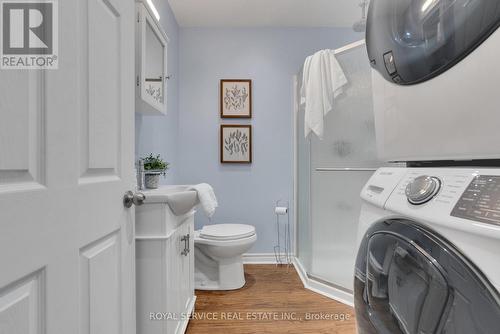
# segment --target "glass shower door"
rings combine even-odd
[[[360,193],[362,188],[376,169],[381,165],[376,156],[376,147],[371,82],[371,71],[364,43],[338,53],[337,58],[345,73],[348,81],[343,93],[336,99],[334,108],[325,119],[325,133],[322,141],[315,136],[305,139],[303,135],[303,110],[299,110],[297,144],[298,230],[299,258],[309,277],[351,294],[353,288],[353,277],[355,257],[357,252],[356,243],[358,222],[361,204]]]
[[[311,251],[311,219],[310,202],[311,196],[310,192],[311,188],[310,180],[311,172],[311,165],[310,161],[311,155],[311,148],[310,141],[305,139],[304,134],[304,111],[297,103],[296,118],[296,138],[297,136],[296,159],[297,163],[296,170],[297,173],[296,178],[296,202],[297,228],[297,255],[301,264],[308,273],[310,269],[312,256]],[[302,76],[300,72],[295,81],[296,96],[299,96],[299,88],[298,84],[299,80]]]

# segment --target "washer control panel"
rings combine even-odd
[[[468,186],[459,199],[451,212],[451,216],[472,220],[485,223],[500,225],[500,176],[484,175],[476,175]]]

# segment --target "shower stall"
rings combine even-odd
[[[323,140],[318,139],[314,134],[304,138],[304,110],[300,106],[298,96],[301,80],[301,72],[296,77],[294,87],[296,93],[295,104],[295,157],[296,187],[295,192],[296,202],[297,259],[302,278],[308,282],[308,286],[346,303],[352,304],[353,276],[355,259],[357,251],[356,242],[359,213],[361,204],[360,191],[373,173],[382,164],[377,160],[371,82],[371,69],[369,64],[364,41],[359,41],[336,50],[336,56],[348,79],[348,83],[344,88],[343,93],[336,99],[334,109],[325,118],[325,131]]]

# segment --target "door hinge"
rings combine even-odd
[[[139,81],[140,83],[139,76],[137,76],[136,81],[136,85],[139,86]]]
[[[140,22],[140,14],[138,11],[137,16],[137,22]]]

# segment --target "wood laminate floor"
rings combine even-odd
[[[188,327],[187,334],[254,334],[277,333],[300,334],[321,334],[325,333],[346,334],[356,334],[354,310],[350,307],[305,289],[293,267],[278,267],[274,265],[245,265],[246,284],[244,288],[234,291],[196,291],[197,298],[195,314]]]

